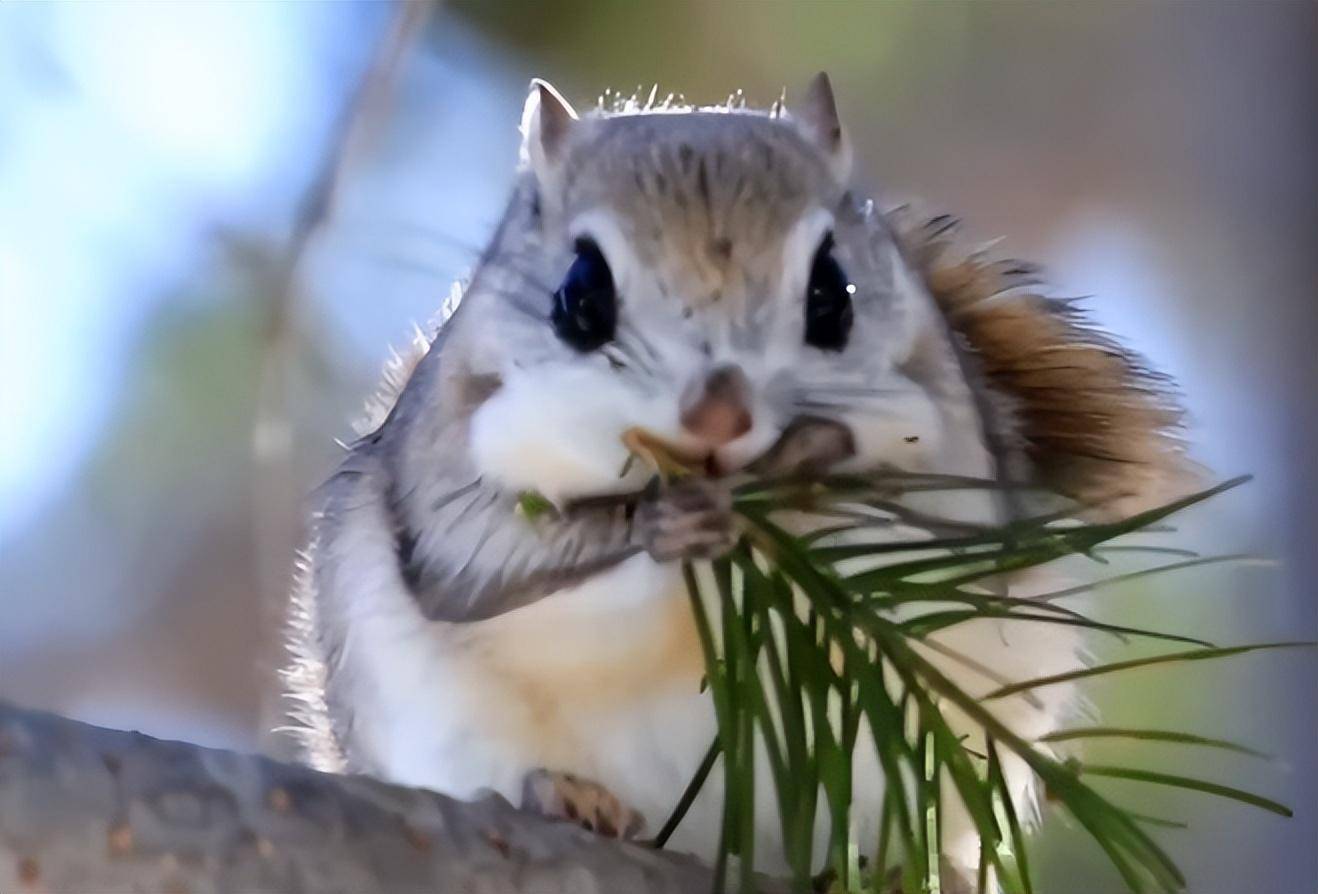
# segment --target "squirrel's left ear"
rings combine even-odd
[[[802,104],[796,111],[795,116],[800,123],[806,137],[823,153],[836,180],[840,183],[847,183],[851,173],[852,155],[850,143],[840,121],[830,79],[826,73],[820,72],[811,81]]]
[[[561,163],[564,149],[570,129],[578,121],[578,116],[569,103],[546,81],[534,79],[524,107],[521,125],[523,140],[521,152],[522,161],[531,168],[537,179],[543,184],[553,178]]]

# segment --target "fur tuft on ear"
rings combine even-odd
[[[543,183],[552,176],[559,166],[569,131],[578,118],[576,112],[554,87],[540,79],[533,79],[522,115],[521,130],[523,139],[521,153],[522,163],[530,167],[539,181]]]
[[[852,154],[849,140],[840,120],[830,79],[826,73],[820,72],[810,82],[803,101],[795,113],[807,138],[825,154],[836,181],[843,184],[850,179]]]
[[[1186,495],[1202,483],[1203,470],[1188,459],[1181,435],[1183,416],[1172,381],[1100,328],[1074,302],[1044,296],[1036,267],[1016,261],[999,260],[958,247],[956,220],[946,215],[922,220],[902,208],[886,215],[908,260],[916,267],[951,330],[959,336],[983,382],[974,383],[993,397],[985,425],[1017,455],[1004,457],[1009,467],[1024,465],[1045,485],[1083,504],[1100,517],[1125,516]]]

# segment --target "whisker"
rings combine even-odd
[[[855,405],[841,402],[833,402],[818,400],[793,400],[791,404],[793,408],[807,410],[842,410]]]
[[[889,397],[910,393],[910,388],[890,388],[833,384],[817,384],[805,383],[798,389],[802,395],[826,394],[830,396],[845,397],[863,397],[876,396]]]
[[[481,485],[482,480],[479,476],[470,482],[447,493],[435,499],[431,504],[430,511],[435,512],[457,499],[473,490]]]
[[[638,344],[646,350],[652,360],[659,366],[663,366],[663,359],[662,355],[637,327],[632,326],[628,326],[628,334],[635,339]]]
[[[367,259],[373,263],[406,271],[430,274],[438,278],[453,278],[452,271],[440,265],[437,259],[403,253],[391,246],[391,250],[368,254]],[[514,263],[512,258],[505,256],[491,256],[472,268],[467,268],[470,276],[459,276],[455,278],[474,280],[482,270],[507,272],[519,277],[538,292],[547,295],[552,295],[555,289],[542,281],[536,274]]]
[[[413,272],[427,274],[437,278],[442,278],[448,275],[449,271],[443,269],[437,264],[432,263],[427,259],[406,256],[395,253],[396,254],[368,256],[368,260],[377,265],[396,269],[403,272]]]
[[[541,280],[538,275],[510,262],[516,259],[516,255],[489,256],[482,261],[473,275],[473,280],[483,270],[491,269],[496,271],[501,270],[519,276],[528,284],[546,296],[552,295],[558,287],[548,285]]]
[[[547,322],[549,314],[547,308],[539,308],[532,306],[527,302],[525,294],[514,291],[502,289],[489,289],[488,294],[505,299],[505,302],[510,309],[530,319],[540,322]]]
[[[792,405],[800,407],[816,407],[846,410],[864,409],[868,412],[880,415],[896,415],[892,401],[886,398],[877,397],[847,398],[832,400],[822,397],[814,398],[798,398],[793,400]]]
[[[626,336],[634,335],[630,331],[618,335],[613,344],[614,348],[629,361],[628,365],[634,368],[648,377],[656,377],[656,370],[646,359],[642,358],[640,354],[633,346]]]
[[[369,249],[378,249],[382,246],[387,249],[396,249],[401,242],[413,235],[418,236],[425,246],[436,244],[456,249],[462,253],[470,256],[473,262],[481,257],[484,247],[478,244],[413,222],[384,220],[370,223],[370,229],[364,233],[353,235],[354,241],[364,245]]]

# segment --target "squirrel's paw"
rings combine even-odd
[[[694,478],[676,482],[655,497],[644,500],[637,506],[633,522],[633,540],[658,561],[685,559],[710,559],[722,556],[734,546],[738,537],[732,511],[732,497],[727,487],[719,482],[707,479]]]
[[[523,781],[522,809],[553,818],[572,822],[606,837],[633,840],[644,830],[645,822],[641,814],[628,806],[602,786],[569,773],[542,769],[529,772]]]

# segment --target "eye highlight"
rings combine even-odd
[[[833,237],[831,233],[825,236],[814,256],[806,296],[805,319],[805,342],[822,350],[840,351],[845,348],[853,322],[852,294],[854,290],[843,269],[833,255]]]
[[[611,271],[597,244],[591,239],[578,239],[575,245],[576,256],[559,289],[554,293],[550,321],[558,337],[572,348],[583,353],[595,350],[613,339],[617,320],[617,296]]]

